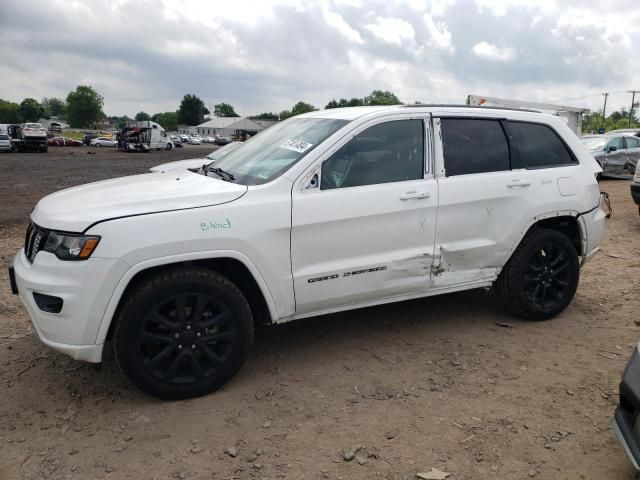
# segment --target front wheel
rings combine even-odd
[[[166,150],[171,150],[173,147],[171,143],[167,143],[166,148],[165,146]]]
[[[203,268],[191,267],[170,270],[158,273],[138,285],[125,301],[117,320],[114,333],[114,347],[116,360],[121,369],[131,382],[148,394],[169,400],[190,398],[210,393],[225,384],[240,368],[248,355],[254,332],[250,307],[239,289],[224,276]]]
[[[567,236],[555,230],[540,228],[536,228],[527,234],[504,267],[495,285],[498,295],[507,308],[517,315],[530,320],[546,320],[558,315],[567,307],[576,292],[580,273],[578,255],[574,246]]]

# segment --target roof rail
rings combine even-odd
[[[504,110],[526,112],[539,113],[543,113],[539,110],[527,109],[521,108],[507,107],[485,106],[461,104],[407,104],[403,107],[431,107],[448,108],[453,107],[458,108],[481,109]]]

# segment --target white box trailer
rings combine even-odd
[[[525,101],[477,95],[467,95],[466,105],[501,107],[513,109],[523,109],[539,111],[556,115],[565,119],[569,127],[575,132],[577,136],[581,136],[582,123],[583,115],[591,112],[586,108],[554,104]]]

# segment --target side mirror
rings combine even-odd
[[[615,146],[610,146],[607,148],[607,152],[613,152],[617,150],[617,147]]]

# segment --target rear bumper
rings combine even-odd
[[[632,197],[635,203],[640,206],[640,183],[632,183],[630,187]]]
[[[636,469],[640,470],[640,424],[638,417],[640,414],[640,353],[637,346],[629,362],[626,367],[620,385],[620,403],[614,414],[613,425],[614,429],[630,460]]]

